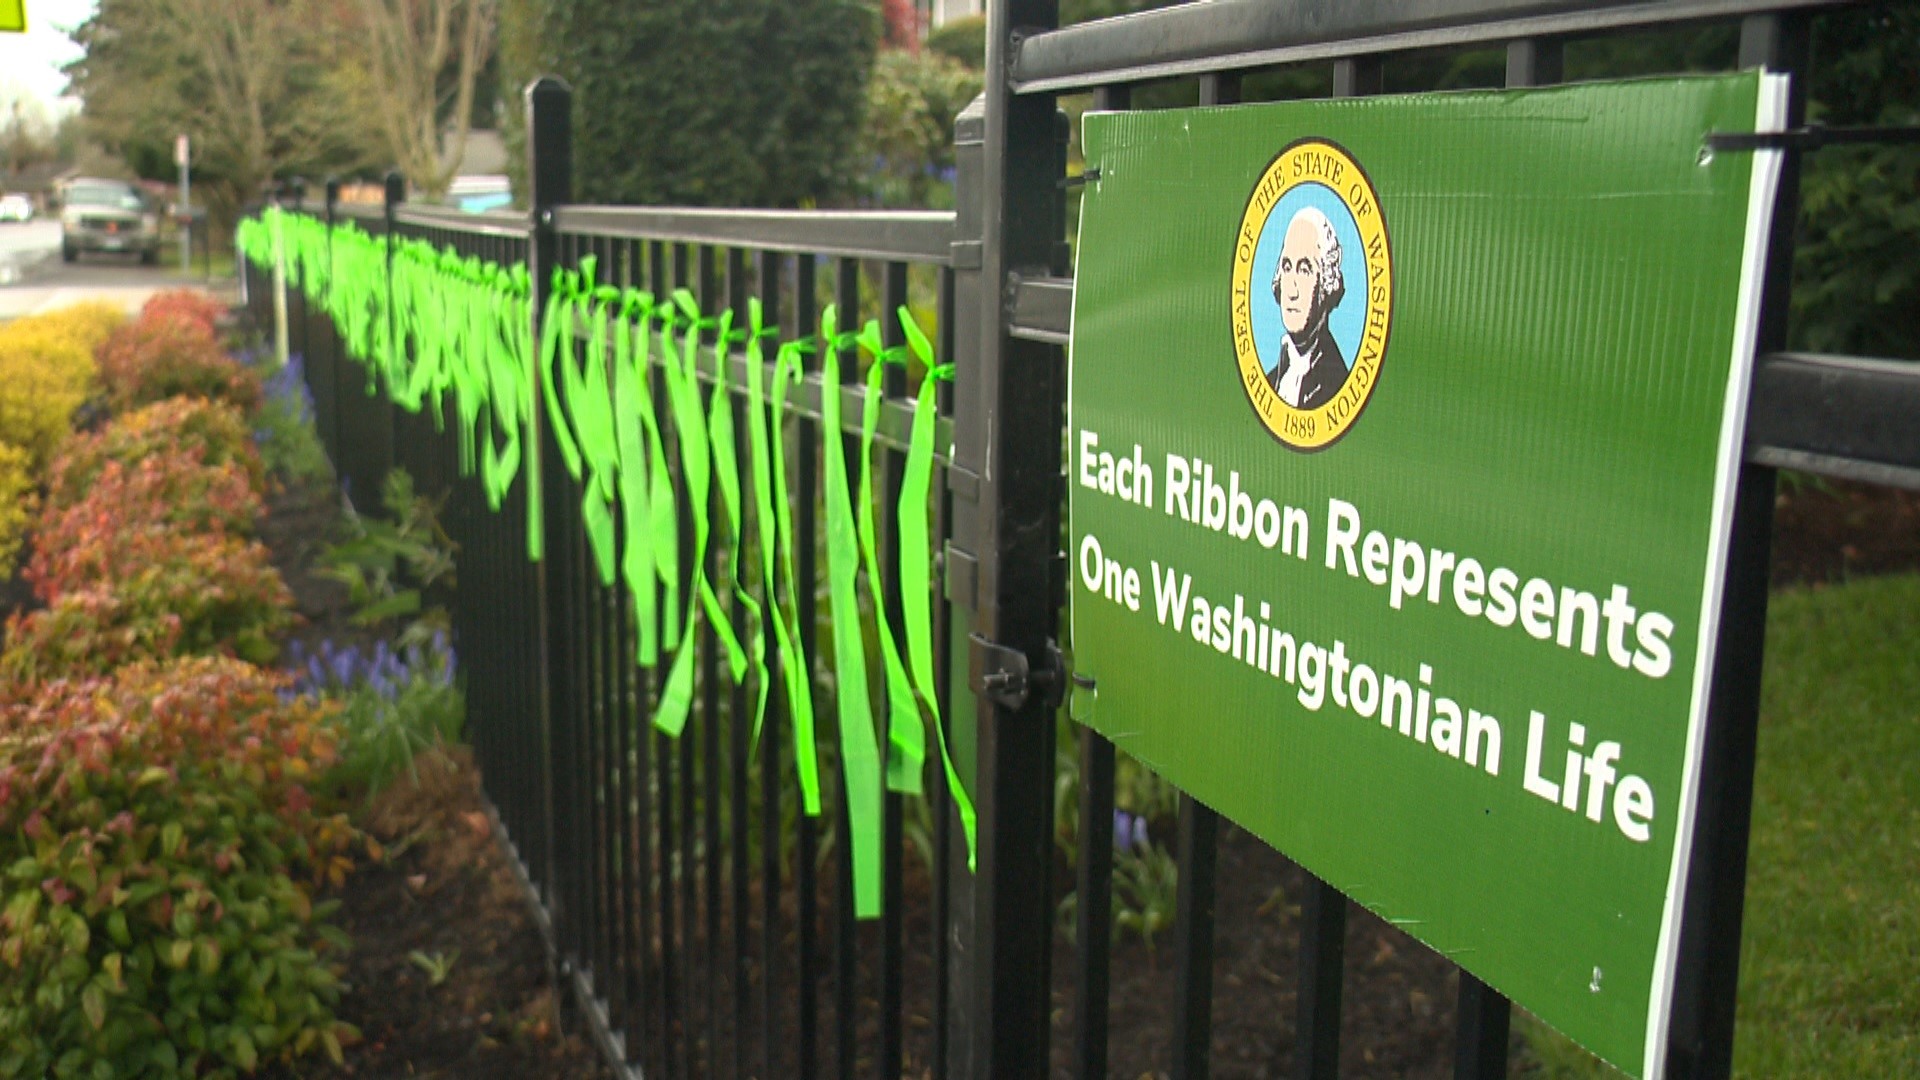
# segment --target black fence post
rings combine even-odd
[[[305,375],[315,406],[316,427],[329,457],[338,473],[341,441],[340,422],[340,384],[339,373],[343,350],[337,333],[330,333],[326,360],[316,364],[316,356],[305,357]],[[335,265],[333,233],[338,223],[338,209],[342,187],[338,177],[329,177],[325,184],[325,220],[327,228],[327,255],[330,282]]]
[[[980,274],[958,310],[961,323],[978,322],[957,350],[955,532],[947,573],[975,577],[973,596],[956,587],[953,600],[972,609],[969,667],[975,699],[978,872],[974,883],[971,946],[963,956],[971,971],[968,1076],[1005,1078],[1047,1075],[1051,1009],[1049,981],[1052,917],[1052,815],[1056,705],[1061,679],[1053,643],[1059,588],[1060,465],[1064,367],[1057,346],[1012,338],[1008,291],[1018,275],[1064,274],[1062,178],[1065,154],[1053,96],[1011,94],[1010,76],[1014,32],[1050,29],[1058,22],[1057,0],[993,0],[988,9],[987,71],[980,185]]]
[[[367,457],[370,475],[362,479],[363,489],[361,507],[362,511],[376,511],[380,504],[380,492],[396,461],[397,407],[392,401],[392,387],[382,384],[379,399],[369,403],[373,420],[371,435],[373,444]],[[393,267],[396,245],[396,211],[406,198],[405,178],[396,170],[385,174],[383,190],[383,217],[385,233],[387,311],[389,339],[396,354],[404,354],[404,344],[399,337],[400,329],[393,308]]]
[[[552,270],[558,263],[559,247],[551,209],[572,200],[571,90],[563,80],[547,75],[530,84],[525,92],[532,223],[529,255],[532,297],[533,340],[538,346],[545,307],[552,290]],[[553,722],[555,713],[553,672],[557,662],[550,652],[561,591],[550,588],[545,560],[536,570],[538,632],[539,768],[538,794],[545,866],[536,868],[542,893],[552,919],[556,941],[565,941],[564,924],[573,914],[563,909],[566,890],[558,886],[559,861],[555,795]],[[532,419],[540,434],[527,446],[532,459],[526,465],[530,477],[538,476],[544,499],[539,527],[546,530],[548,555],[557,538],[547,526],[556,520],[555,500],[565,489],[566,474],[545,417],[539,378],[535,378]]]

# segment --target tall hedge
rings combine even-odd
[[[602,203],[780,207],[841,202],[865,164],[852,160],[881,24],[876,0],[509,0],[503,11],[503,28],[514,23],[537,26],[538,43],[518,42],[502,54],[509,85],[546,70],[565,78],[574,88],[575,198]]]

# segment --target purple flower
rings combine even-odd
[[[1115,808],[1113,824],[1114,828],[1113,844],[1116,852],[1128,851],[1143,853],[1150,847],[1150,840],[1146,818]]]

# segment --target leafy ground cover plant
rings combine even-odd
[[[85,496],[109,460],[133,466],[152,456],[172,450],[199,450],[203,464],[217,466],[232,462],[242,469],[254,491],[264,491],[265,471],[243,414],[228,404],[192,398],[171,398],[116,417],[99,431],[74,437],[49,467],[49,505],[68,506]]]
[[[351,603],[356,607],[355,621],[366,626],[422,614],[422,591],[439,584],[452,585],[455,569],[454,544],[438,522],[438,503],[416,493],[410,475],[398,468],[387,475],[381,495],[386,518],[369,518],[348,511],[346,525],[348,537],[324,551],[315,572],[346,585]],[[418,620],[428,632],[445,622],[443,614]]]
[[[0,708],[0,1063],[0,1076],[231,1077],[269,1061],[323,1049],[335,1058],[356,1033],[333,1018],[341,988],[329,955],[345,944],[305,882],[343,877],[356,836],[342,818],[317,811],[305,785],[334,759],[333,729],[312,699],[281,700],[284,681],[235,660],[206,659],[130,667],[109,680],[57,683],[35,698]]]
[[[248,413],[260,403],[260,388],[256,375],[225,354],[211,326],[190,312],[164,309],[151,316],[145,315],[117,331],[99,351],[100,376],[110,404],[117,412],[177,396],[197,397],[223,401]]]
[[[266,467],[271,474],[295,482],[321,481],[332,477],[332,466],[314,429],[314,406],[305,379],[303,359],[297,354],[275,370],[269,370],[273,354],[261,351],[254,362],[263,366],[263,402],[254,416],[255,438]]]
[[[416,781],[415,757],[437,746],[451,745],[459,736],[464,716],[464,700],[455,682],[455,655],[443,630],[426,641],[394,649],[383,640],[370,647],[352,645],[338,646],[326,639],[310,654],[297,641],[289,650],[295,691],[327,698],[338,703],[337,721],[341,732],[340,764],[334,775],[342,792],[376,794],[403,772]]]

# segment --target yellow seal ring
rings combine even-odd
[[[1250,194],[1235,240],[1231,288],[1232,334],[1241,383],[1261,424],[1282,444],[1303,452],[1321,451],[1340,439],[1353,427],[1378,384],[1389,338],[1393,297],[1392,253],[1382,207],[1371,180],[1344,147],[1325,139],[1306,138],[1286,146],[1266,167]],[[1255,345],[1253,306],[1266,301],[1267,282],[1261,282],[1257,294],[1252,276],[1256,250],[1274,212],[1289,193],[1307,184],[1325,188],[1344,208],[1358,236],[1366,270],[1365,283],[1344,282],[1346,302],[1357,296],[1365,301],[1361,327],[1345,379],[1331,396],[1311,408],[1298,408],[1281,398]]]

